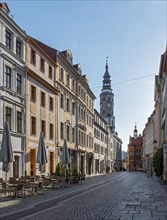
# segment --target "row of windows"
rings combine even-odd
[[[34,65],[35,67],[36,65],[36,51],[32,49],[31,50],[30,59],[30,63]],[[40,67],[39,68],[42,73],[45,73],[45,61],[41,56],[40,59]],[[52,81],[53,75],[53,69],[51,65],[49,65],[48,70],[48,76]]]
[[[107,143],[107,136],[105,135],[101,132],[99,131],[101,130],[97,130],[99,129],[94,128],[94,138],[95,136],[98,140],[99,139],[104,142]]]
[[[31,97],[31,102],[36,103],[37,97],[37,90],[36,92],[37,88],[35,86],[31,85],[31,95],[30,99]],[[47,104],[46,103],[46,93],[42,91],[40,93],[40,103],[41,107],[45,108]],[[49,97],[49,104],[48,102],[49,106],[49,110],[52,111],[53,111],[54,105],[54,101],[52,97]]]
[[[83,100],[85,103],[86,101],[86,104],[89,108],[93,110],[93,102],[87,95],[86,97],[86,93],[84,89],[79,85],[78,91],[79,95]]]
[[[18,73],[17,72],[15,76],[12,72],[12,70],[9,66],[5,66],[5,81],[4,83],[6,87],[17,92],[18,94],[22,94],[22,76]],[[17,84],[13,84],[12,81],[15,81],[16,83]],[[16,79],[13,78],[16,77]]]
[[[68,142],[69,141],[72,141],[74,144],[75,140],[75,136],[76,138],[75,132],[76,132],[75,128],[71,128],[69,125],[65,125],[65,124],[61,122],[60,125],[60,138],[62,139],[66,138]],[[85,133],[79,130],[79,139],[78,141],[80,145],[86,146],[92,148],[93,146],[93,139],[90,135],[86,135]],[[71,134],[73,135],[70,135]]]
[[[60,96],[60,108],[64,109],[65,111],[70,112],[72,111],[73,116],[75,113],[75,103],[70,101],[70,99],[65,97],[62,93]]]
[[[139,155],[135,155],[137,156],[129,156],[129,160],[139,160],[137,159],[141,160],[141,156]]]
[[[6,107],[5,110],[5,117],[7,122],[8,120],[10,130],[13,131],[17,131],[15,132],[21,133],[23,132],[22,127],[22,123],[23,119],[22,112],[18,111],[16,113],[16,123],[13,123],[13,119],[14,115],[13,115],[14,113],[12,108],[8,107]],[[16,125],[16,129],[14,129],[14,125]]]
[[[70,139],[71,135],[70,137],[70,131],[71,129],[69,125],[66,125],[66,131],[65,128],[65,124],[61,122],[60,125],[60,137],[61,139],[65,139],[66,137],[67,141],[72,141],[74,144],[75,140],[75,128],[72,128],[72,140]]]
[[[76,89],[75,81],[72,77],[71,79],[69,73],[66,73],[66,81],[65,78],[65,72],[63,68],[61,66],[60,71],[60,77],[59,77],[62,82],[64,83],[65,81],[66,86],[70,88],[75,94],[76,90],[75,92]]]
[[[79,144],[90,147],[91,149],[93,146],[93,139],[91,136],[87,135],[83,132],[79,130]],[[66,134],[65,131],[65,127],[64,123],[60,123],[60,138],[62,139],[66,138],[68,140],[66,141],[71,141],[70,138],[70,129],[71,129],[69,125],[66,125]],[[6,107],[6,111],[5,117],[9,124],[10,130],[12,130],[12,109],[8,107]],[[18,133],[22,133],[22,113],[18,111],[17,112],[17,123],[16,121],[17,131]],[[31,135],[36,135],[37,131],[37,121],[36,117],[31,116]],[[49,123],[49,139],[53,140],[54,134],[54,128],[52,123]],[[41,130],[43,133],[44,137],[46,137],[46,121],[42,120],[41,121]],[[72,142],[75,142],[75,128],[72,128]],[[103,152],[103,150],[100,151]]]
[[[36,117],[33,117],[32,115],[31,120],[31,135],[36,135],[37,133],[37,121]],[[49,139],[53,140],[54,136],[54,127],[52,123],[49,123]],[[41,121],[41,130],[43,133],[44,137],[46,137],[46,121],[42,120]]]
[[[129,148],[129,152],[141,152],[141,148],[137,149],[139,148],[132,149],[134,148],[130,149]]]
[[[90,135],[86,135],[86,133],[80,130],[79,131],[79,144],[85,146],[90,147],[88,148],[93,148],[93,139]]]
[[[89,117],[89,113],[88,115],[85,110],[81,107],[79,105],[78,112],[78,117],[82,120],[87,123],[87,125],[91,126],[92,128],[93,126],[93,119],[90,115]]]
[[[103,155],[104,155],[105,151],[104,147],[99,145],[100,144],[96,144],[95,142],[94,147],[95,154],[96,153]]]
[[[15,47],[16,48],[14,52],[14,48],[14,36],[12,32],[10,30],[6,29],[5,38],[6,41],[5,42],[6,47],[11,50],[19,57],[22,58],[23,56],[23,42],[18,38],[16,38]]]
[[[107,126],[96,113],[94,117],[95,118],[95,122],[99,124],[103,129],[107,130]]]

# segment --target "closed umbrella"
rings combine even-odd
[[[70,158],[68,149],[67,144],[67,142],[65,138],[64,141],[62,152],[62,164],[64,165],[65,173],[65,179],[66,177],[66,169],[68,165],[70,162]]]
[[[40,135],[38,147],[37,156],[36,162],[39,163],[39,170],[41,173],[42,175],[43,165],[47,163],[46,147],[45,146],[43,134],[41,131]]]
[[[2,140],[0,156],[0,162],[2,162],[3,163],[2,168],[3,171],[6,172],[6,182],[7,180],[7,174],[10,169],[10,162],[14,161],[13,160],[13,154],[11,140],[9,128],[9,125],[7,121],[6,121],[4,125],[3,135]]]

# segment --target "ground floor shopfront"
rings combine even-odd
[[[24,158],[25,150],[25,139],[24,135],[19,135],[11,132],[11,141],[13,153],[13,162],[10,163],[10,169],[7,174],[7,179],[11,178],[9,177],[19,178],[19,177],[24,175],[25,173],[25,156]],[[6,172],[3,172],[2,167],[3,164],[0,161],[0,178],[6,179]],[[2,140],[2,132],[0,135],[0,140]],[[0,143],[0,148],[1,146],[1,141]]]

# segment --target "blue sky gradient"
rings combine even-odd
[[[165,50],[167,39],[167,2],[159,0],[155,1],[58,1],[24,1],[6,0],[14,20],[29,35],[61,51],[69,49],[73,52],[74,63],[80,63],[84,74],[88,75],[90,86],[97,98],[95,102],[95,107],[99,112],[99,96],[102,86],[102,81],[105,68],[106,57],[108,56],[109,71],[111,76],[112,84],[112,88],[115,95],[115,102],[114,111],[116,119],[116,129],[123,141],[123,150],[127,150],[127,145],[129,140],[129,136],[134,134],[132,132],[136,121],[139,133],[142,133],[147,119],[152,113],[154,105],[154,75],[158,73],[159,69],[160,56]],[[122,83],[116,83],[132,79],[140,78],[145,77],[140,79]]]

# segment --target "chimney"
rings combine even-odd
[[[2,8],[8,15],[10,12],[10,11],[6,3],[5,2],[1,2],[3,3],[0,3],[0,8]]]

